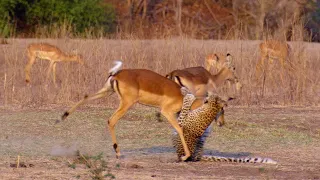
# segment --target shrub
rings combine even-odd
[[[100,0],[1,0],[0,5],[0,14],[4,14],[4,17],[0,21],[0,34],[3,30],[5,34],[8,34],[8,27],[12,27],[14,25],[18,32],[35,32],[36,27],[50,26],[55,28],[57,26],[51,26],[53,24],[61,25],[67,22],[72,25],[74,33],[82,33],[87,30],[94,31],[102,31],[105,33],[113,32],[115,28],[115,10],[112,5],[104,3]],[[53,31],[55,29],[49,29],[49,31]]]

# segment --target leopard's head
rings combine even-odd
[[[227,98],[218,96],[217,94],[209,93],[208,94],[208,95],[204,101],[204,106],[206,106],[216,113],[217,115],[223,111],[223,108],[227,106],[228,105],[228,101],[235,99],[231,97],[229,97]],[[221,126],[225,124],[224,118],[216,118],[216,122],[218,126]]]

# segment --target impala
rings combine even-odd
[[[179,125],[177,119],[177,114],[181,109],[183,100],[183,96],[180,90],[180,86],[174,82],[152,71],[144,69],[124,69],[120,70],[122,63],[121,61],[117,61],[115,66],[109,70],[110,74],[103,88],[93,95],[86,96],[62,115],[62,120],[66,119],[70,114],[74,112],[76,108],[82,104],[91,100],[98,99],[113,94],[115,91],[119,98],[120,103],[118,108],[107,122],[107,126],[111,135],[114,149],[116,153],[116,158],[120,157],[120,150],[117,142],[114,128],[119,119],[128,111],[130,107],[136,103],[139,103],[160,108],[162,113],[178,133],[183,145],[185,153],[185,156],[180,159],[185,160],[190,156],[190,152],[185,142],[182,129]],[[193,105],[193,109],[203,104],[202,100],[197,100]]]
[[[25,80],[27,84],[29,84],[31,80],[30,79],[30,73],[32,66],[36,60],[37,58],[46,60],[50,61],[50,65],[47,71],[46,81],[47,80],[49,76],[51,71],[52,71],[53,79],[54,84],[56,85],[56,64],[57,62],[66,61],[75,61],[83,65],[85,63],[84,62],[81,55],[72,55],[66,54],[60,50],[60,49],[55,46],[45,43],[33,43],[35,44],[30,44],[27,48],[28,62],[25,68],[25,74],[26,78]]]
[[[166,75],[166,77],[172,80],[182,87],[188,88],[191,92],[193,94],[197,97],[205,97],[208,92],[213,92],[219,87],[226,81],[230,81],[236,84],[236,89],[239,90],[241,89],[242,85],[235,74],[233,69],[232,72],[228,67],[222,66],[222,67],[217,74],[212,75],[208,70],[204,68],[199,66],[200,67],[193,67],[187,68],[180,70],[175,70]],[[218,125],[222,126],[225,122],[224,121],[224,110],[221,115],[217,121]],[[229,54],[227,54],[226,59],[227,61],[232,62],[232,56]]]

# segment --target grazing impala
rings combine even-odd
[[[117,61],[115,66],[109,71],[110,74],[103,88],[96,93],[90,96],[86,96],[61,116],[63,121],[67,116],[74,112],[77,107],[90,100],[101,98],[116,92],[120,100],[119,107],[107,122],[107,126],[111,135],[113,143],[113,147],[116,152],[116,156],[120,158],[120,150],[117,142],[114,128],[117,122],[128,110],[133,104],[138,103],[158,107],[161,109],[161,113],[166,117],[169,122],[175,129],[178,133],[183,145],[185,153],[185,156],[180,159],[185,160],[191,155],[184,139],[182,128],[180,127],[176,118],[176,114],[181,110],[183,100],[183,96],[180,90],[180,86],[174,82],[152,71],[144,69],[124,69],[120,70],[122,63],[121,61]],[[199,107],[202,103],[201,99],[193,104],[193,108]]]
[[[31,68],[37,58],[47,60],[51,61],[50,62],[49,69],[48,67],[46,79],[48,79],[49,76],[52,69],[53,81],[56,86],[56,64],[57,62],[66,61],[75,61],[81,64],[84,64],[84,60],[83,62],[81,55],[70,55],[63,53],[60,49],[55,46],[45,43],[33,43],[35,44],[30,44],[27,49],[28,61],[28,62],[25,68],[26,82],[26,83],[30,84],[30,74]]]

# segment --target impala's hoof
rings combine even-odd
[[[121,158],[121,154],[119,153],[117,153],[116,156],[117,159],[120,159]]]
[[[70,112],[65,112],[61,118],[63,120],[64,120],[68,117],[69,113]]]
[[[190,156],[191,155],[187,156],[182,156],[181,159],[182,161],[186,161]]]

